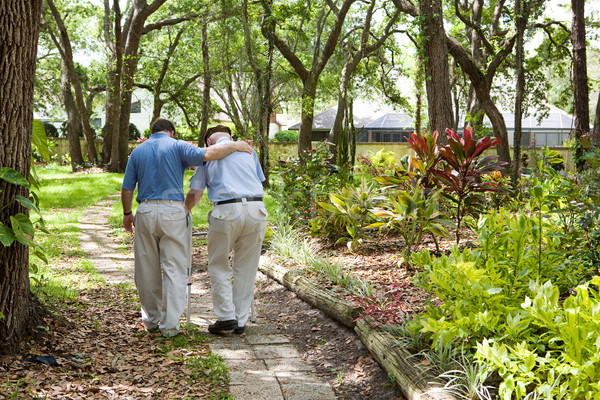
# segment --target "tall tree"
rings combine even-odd
[[[135,84],[135,75],[140,57],[139,50],[142,36],[152,31],[168,26],[172,26],[198,17],[199,13],[191,12],[175,17],[169,17],[153,22],[146,23],[152,15],[164,4],[167,0],[154,0],[149,3],[145,0],[133,0],[129,5],[124,22],[121,21],[123,15],[119,7],[119,0],[114,0],[111,8],[108,0],[104,0],[105,17],[104,30],[104,35],[110,54],[110,78],[108,82],[107,111],[107,121],[118,116],[118,123],[105,126],[105,137],[111,145],[110,158],[108,169],[115,172],[124,170],[128,159],[128,146],[129,122],[131,111],[132,95]]]
[[[572,29],[573,63],[573,84],[574,106],[575,128],[575,136],[576,140],[580,140],[581,136],[588,134],[590,130],[589,121],[589,93],[587,67],[585,13],[585,0],[572,0]],[[583,158],[583,148],[579,145],[576,156],[578,170],[584,167],[585,161]]]
[[[287,37],[287,41],[278,34],[276,28],[272,34],[275,46],[292,67],[303,83],[301,118],[298,141],[298,154],[301,160],[305,159],[312,147],[311,143],[315,101],[319,78],[329,60],[333,54],[338,42],[346,16],[355,0],[344,0],[339,8],[330,0],[326,0],[319,6],[310,0],[307,4],[296,5],[301,12],[300,21],[294,20],[287,20],[287,27],[295,29],[292,34]],[[303,54],[295,51],[296,42],[298,38],[306,36],[304,23],[315,22],[315,28],[312,40],[313,55]],[[316,22],[310,18],[315,9],[318,9]],[[330,33],[323,42],[323,37],[326,32]],[[263,35],[268,36],[267,31],[263,29]],[[304,64],[310,64],[309,68]]]
[[[86,143],[90,163],[97,164],[98,160],[95,144],[95,133],[91,126],[83,89],[78,75],[76,71],[71,41],[64,22],[53,0],[46,0],[56,27],[58,32],[58,39],[54,36],[51,29],[48,29],[61,55],[67,74],[69,82],[73,89]],[[74,130],[79,131],[78,126]]]
[[[35,76],[35,65],[41,13],[42,0],[8,0],[0,2],[0,66],[0,162],[0,166],[14,169],[25,177],[29,177],[31,150],[31,138],[33,126],[33,96]],[[34,325],[34,309],[29,285],[28,264],[28,247],[16,241],[9,246],[0,245],[0,354],[13,354],[18,352],[21,341]],[[10,218],[19,213],[28,214],[27,210],[14,199],[18,195],[28,197],[27,189],[0,179],[0,223],[11,227]]]
[[[445,34],[441,0],[421,0],[419,8],[422,34],[425,51],[425,66],[427,99],[430,131],[446,132],[445,130],[454,126],[453,120],[452,97],[449,74],[448,51]],[[447,143],[447,135],[443,134],[439,136],[441,143]]]
[[[64,60],[61,58],[61,63],[64,67],[61,70],[61,86],[67,118],[65,128],[67,132],[67,136],[69,145],[69,152],[71,160],[71,166],[74,171],[78,168],[83,165],[84,161],[80,143],[79,134],[81,126],[81,120],[77,106],[73,96],[66,66],[64,66]]]
[[[341,46],[345,61],[339,79],[337,110],[333,126],[329,134],[328,141],[336,146],[329,147],[333,157],[331,158],[335,161],[339,143],[338,139],[343,129],[343,122],[348,100],[348,89],[353,75],[359,63],[365,58],[371,56],[379,50],[393,33],[400,32],[394,29],[401,11],[397,9],[393,12],[389,13],[390,17],[385,24],[381,33],[378,33],[372,25],[377,4],[377,0],[371,0],[366,6],[365,15],[360,15],[357,19],[364,21],[361,25],[355,26],[349,34],[344,36],[341,40]],[[354,32],[360,32],[357,38],[352,37]],[[353,39],[357,39],[357,45]]]
[[[268,144],[270,117],[272,113],[271,94],[271,82],[272,66],[274,46],[274,25],[272,17],[269,13],[271,9],[270,5],[266,0],[262,0],[263,8],[266,14],[264,25],[267,41],[265,61],[263,63],[259,61],[259,57],[255,54],[252,44],[253,43],[248,14],[248,0],[243,0],[242,9],[242,23],[244,31],[246,56],[253,72],[256,84],[256,96],[258,100],[254,109],[255,119],[257,122],[257,131],[255,137],[258,141],[259,149],[259,160],[266,178],[265,185],[269,186],[269,157]]]
[[[525,87],[525,81],[524,60],[525,56],[524,39],[529,15],[528,0],[515,0],[515,16],[517,33],[516,46],[516,62],[515,67],[516,83],[515,106],[514,110],[515,114],[515,127],[513,141],[513,163],[512,178],[513,186],[516,187],[520,174],[521,143],[522,129],[523,102]]]

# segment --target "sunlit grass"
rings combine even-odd
[[[45,167],[37,167],[37,173],[42,181],[41,189],[39,193],[40,202],[40,206],[42,210],[50,208],[72,208],[89,206],[94,204],[108,195],[115,192],[120,191],[123,178],[123,173],[114,173],[100,172],[85,174],[87,173],[71,173],[69,167],[63,167],[51,164]]]
[[[86,257],[80,247],[79,236],[79,224],[86,208],[120,189],[123,174],[101,173],[71,173],[71,168],[51,164],[47,166],[37,168],[37,174],[41,182],[41,187],[36,192],[40,200],[40,208],[48,233],[37,231],[35,241],[44,248],[48,261],[47,265],[34,257],[30,257],[30,283],[32,292],[45,301],[51,303],[74,300],[81,289],[103,284],[104,280],[98,275],[93,264]]]

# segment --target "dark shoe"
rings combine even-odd
[[[243,327],[236,327],[233,331],[234,334],[239,335],[243,334],[245,330],[245,326],[241,326]]]
[[[208,331],[211,333],[219,333],[223,331],[227,331],[236,329],[238,325],[237,324],[237,320],[228,320],[224,321],[218,320],[216,322],[210,325],[209,324]]]

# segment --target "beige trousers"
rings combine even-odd
[[[135,259],[135,282],[140,298],[142,313],[142,321],[148,329],[160,328],[164,336],[174,336],[179,330],[179,320],[185,310],[186,300],[187,270],[190,264],[191,251],[190,240],[192,225],[186,214],[183,202],[179,201],[159,200],[149,200],[141,203],[137,209],[135,219],[134,253]]]
[[[208,215],[209,227],[207,238],[208,258],[208,268],[211,278],[211,290],[213,301],[213,309],[218,320],[237,320],[240,327],[245,326],[249,316],[250,307],[254,297],[254,285],[259,262],[262,244],[264,238],[268,214],[263,202],[244,202],[215,206]],[[230,255],[233,251],[232,259],[230,264]]]

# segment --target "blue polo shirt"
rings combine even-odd
[[[172,139],[167,133],[159,132],[151,135],[149,139],[136,147],[130,155],[125,172],[122,188],[133,191],[137,185],[138,189],[137,202],[140,203],[145,200],[184,200],[183,183],[184,172],[188,167],[202,164],[206,148],[198,148],[185,141]]]
[[[206,163],[202,166],[197,168],[192,178],[190,185],[191,189],[202,191],[206,188],[209,200],[213,203],[237,198],[256,197],[263,196],[263,188],[262,183],[265,178],[256,154],[253,150],[252,154],[241,152],[235,152],[220,160],[212,161]],[[227,138],[223,137],[217,141],[217,145],[232,142]]]

